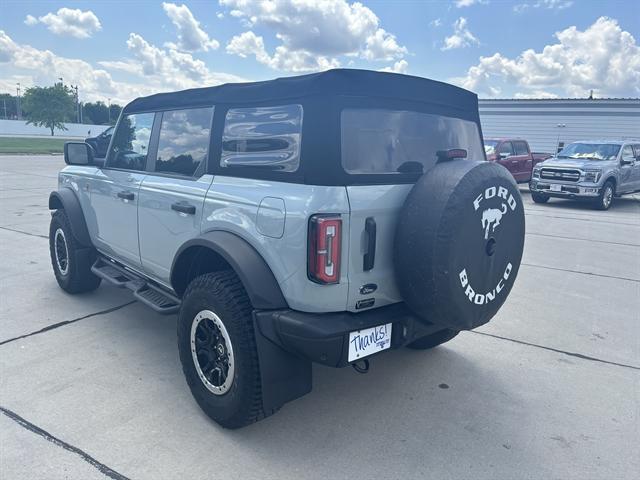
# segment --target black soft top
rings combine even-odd
[[[464,119],[476,123],[481,133],[476,94],[446,83],[408,75],[352,69],[335,69],[313,74],[249,83],[236,83],[153,95],[135,99],[124,108],[123,114],[157,111],[202,106],[215,106],[215,112],[207,173],[320,185],[343,185],[385,183],[390,181],[389,175],[356,175],[344,173],[341,162],[340,114],[344,108],[373,108],[416,111]],[[295,172],[282,172],[249,167],[220,169],[221,137],[227,110],[236,107],[267,106],[299,103],[303,107],[302,140],[299,169]],[[418,178],[413,174],[393,175],[393,183],[411,183]]]
[[[123,109],[128,113],[207,104],[230,103],[237,104],[273,102],[311,97],[364,96],[444,104],[464,110],[477,110],[477,96],[473,93],[452,85],[419,77],[390,73],[351,69],[335,69],[322,72],[299,76],[279,78],[271,80],[245,83],[231,83],[213,87],[198,88],[174,92],[162,93],[135,99]]]

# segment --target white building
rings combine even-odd
[[[579,140],[600,139],[640,138],[640,99],[487,99],[479,101],[479,110],[484,137],[515,137],[527,140],[533,151],[546,152],[555,152],[557,146]]]

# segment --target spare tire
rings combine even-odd
[[[407,196],[398,221],[394,247],[394,260],[399,291],[407,305],[424,321],[457,330],[468,330],[488,322],[504,303],[516,279],[523,251],[525,228],[523,202],[516,184],[508,170],[495,163],[464,160],[454,160],[438,164],[421,177]]]

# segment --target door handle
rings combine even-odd
[[[366,252],[363,257],[363,271],[369,271],[373,269],[375,261],[376,239],[376,223],[373,217],[368,217],[365,221],[365,231],[367,238],[367,248]]]
[[[125,191],[122,191],[117,193],[117,197],[126,200],[134,200],[135,197],[134,193]]]
[[[180,203],[174,203],[171,205],[171,209],[178,212],[191,215],[194,215],[196,211],[196,207],[193,205],[188,204],[179,202]]]

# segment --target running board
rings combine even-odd
[[[151,308],[155,311],[162,314],[173,314],[178,312],[180,305],[180,300],[173,295],[149,283],[147,280],[133,272],[119,265],[104,258],[99,257],[91,268],[91,271],[97,276],[119,288],[126,288],[132,291],[135,298]]]

